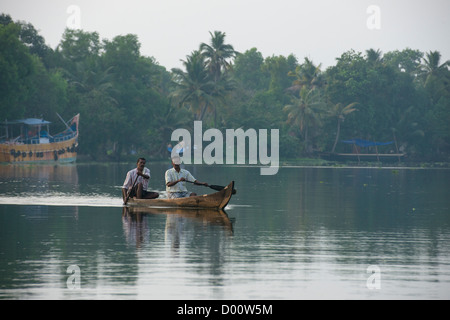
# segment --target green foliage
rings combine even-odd
[[[58,71],[50,71],[43,65],[43,58],[49,53],[43,44],[43,40],[37,36],[34,29],[31,25],[9,23],[0,25],[0,112],[2,120],[7,119],[11,120],[28,116],[37,117],[51,113],[49,120],[57,120],[56,112],[61,112],[67,102],[67,84]],[[8,21],[4,16],[0,21]]]
[[[263,90],[268,87],[270,80],[270,75],[267,71],[263,71],[264,59],[262,55],[256,48],[252,48],[244,53],[237,56],[234,62],[233,70],[235,78],[238,80],[240,85],[243,89],[252,91]]]
[[[0,25],[0,107],[2,120],[21,117],[25,114],[25,108],[24,104],[28,99],[30,95],[30,89],[33,85],[32,80],[32,75],[36,72],[33,58],[24,44],[20,42],[19,37],[20,27],[12,23],[5,25]]]
[[[191,128],[194,120],[204,120],[204,127],[231,128],[280,129],[280,153],[282,157],[313,156],[316,152],[339,151],[339,140],[357,138],[385,141],[396,140],[398,147],[413,159],[443,161],[450,161],[450,61],[441,61],[441,54],[435,50],[425,53],[407,48],[383,54],[380,50],[369,49],[364,53],[349,50],[336,59],[336,64],[324,70],[307,57],[300,64],[294,55],[264,57],[255,47],[238,54],[226,40],[226,33],[218,31],[210,32],[210,42],[200,44],[198,49],[187,56],[181,69],[174,69],[169,72],[152,58],[143,56],[140,51],[141,45],[136,35],[129,34],[102,40],[98,33],[66,29],[56,50],[52,50],[31,24],[15,22],[7,15],[0,15],[0,120],[27,117],[44,117],[61,127],[56,111],[67,119],[81,112],[80,133],[80,152],[97,160],[108,159],[117,160],[134,152],[155,158],[166,157],[171,134],[177,127]]]

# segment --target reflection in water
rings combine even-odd
[[[79,192],[79,180],[77,168],[76,164],[61,165],[39,164],[21,164],[13,165],[0,165],[0,192],[2,195],[2,200],[1,204],[34,204],[29,201],[39,197],[45,197],[49,195],[62,195],[73,194]],[[41,204],[36,200],[37,204]]]
[[[450,170],[402,170],[355,168],[281,168],[276,176],[259,176],[259,168],[251,168],[192,166],[194,176],[204,177],[206,181],[225,181],[233,176],[241,187],[226,211],[238,222],[231,221],[225,213],[193,210],[147,209],[123,210],[120,191],[124,175],[130,164],[123,165],[33,166],[0,167],[0,298],[75,299],[129,298],[134,299],[368,299],[450,298],[450,196]],[[71,264],[81,267],[81,291],[67,290],[67,269]],[[167,164],[151,164],[153,189],[164,190],[164,176]],[[371,290],[367,288],[368,266],[378,266],[381,271],[381,290]],[[200,187],[192,186],[192,191],[200,192]]]
[[[99,186],[91,182],[86,183],[86,179],[92,176],[92,172],[86,172],[90,167],[79,167],[75,164],[56,165],[46,164],[11,164],[7,165],[0,165],[0,205],[58,206],[82,206],[105,207],[122,207],[122,199],[116,195],[116,189],[112,186]],[[108,192],[111,188],[114,193]]]
[[[13,183],[18,179],[31,179],[43,183],[51,181],[58,181],[72,185],[78,185],[78,177],[77,166],[74,164],[61,165],[39,164],[16,164],[18,165],[11,164],[9,165],[0,165],[0,177],[3,179]]]
[[[190,292],[190,296],[210,296],[202,289],[205,285],[213,288],[217,295],[221,296],[223,288],[227,281],[226,271],[228,267],[226,262],[230,256],[230,244],[233,237],[233,222],[224,211],[200,209],[142,208],[123,208],[122,217],[122,222],[126,243],[137,248],[136,253],[140,288],[145,292],[146,296],[159,299],[178,299],[185,296],[186,291],[179,289],[179,285],[183,286]]]
[[[166,215],[165,229],[164,231],[166,244],[169,244],[173,252],[177,253],[181,242],[188,242],[192,241],[193,231],[200,226],[203,228],[214,227],[220,227],[224,232],[227,237],[233,235],[233,226],[231,221],[225,211],[221,210],[195,209],[167,208],[124,207],[122,217],[124,233],[128,243],[135,243],[136,248],[141,248],[144,243],[150,238],[150,230],[148,222],[146,218],[147,215]]]
[[[146,219],[144,219],[144,215],[140,213],[133,214],[125,207],[123,207],[122,219],[124,234],[128,244],[135,244],[136,248],[141,248],[146,239],[148,239],[150,233],[148,224]]]

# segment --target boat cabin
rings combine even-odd
[[[76,134],[77,129],[75,122],[71,127],[67,127],[67,130],[54,136],[50,134],[49,126],[51,122],[45,120],[34,118],[25,119],[10,121],[5,121],[0,123],[1,127],[1,131],[4,135],[0,136],[0,144],[8,144],[12,145],[19,144],[45,144],[67,140],[73,138]]]

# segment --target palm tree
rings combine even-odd
[[[290,91],[298,91],[304,86],[310,89],[316,89],[321,88],[324,84],[324,79],[321,70],[321,64],[317,65],[319,66],[314,65],[313,61],[306,57],[304,58],[305,62],[302,64],[297,66],[294,72],[289,72],[288,75],[297,78],[293,82],[293,86],[287,89]]]
[[[439,72],[444,70],[448,70],[448,66],[450,66],[450,61],[447,61],[442,64],[440,64],[441,54],[437,51],[431,51],[427,53],[426,52],[426,57],[422,59],[424,59],[424,63],[422,66],[422,70],[427,74],[434,74],[439,73]]]
[[[114,91],[113,84],[112,86],[113,66],[103,70],[100,66],[99,60],[95,60],[94,62],[89,64],[86,62],[75,62],[75,73],[70,73],[69,71],[65,71],[65,73],[68,78],[70,83],[74,85],[77,90],[83,93],[88,93],[94,90],[99,91],[103,93],[109,94]]]
[[[214,30],[214,34],[210,32],[211,38],[210,44],[201,43],[200,50],[206,61],[207,68],[214,86],[214,87],[210,95],[215,98],[209,106],[214,117],[214,125],[216,125],[217,119],[217,107],[220,103],[224,103],[228,93],[236,87],[234,82],[227,73],[231,65],[229,60],[235,57],[238,53],[234,50],[233,46],[225,43],[226,33]]]
[[[421,66],[421,76],[424,81],[424,86],[429,94],[431,99],[436,103],[442,95],[450,93],[450,74],[449,70],[450,64],[450,59],[441,64],[441,54],[437,51],[431,51],[425,54],[424,62]]]
[[[209,45],[205,43],[201,43],[200,50],[205,58],[207,59],[207,64],[209,71],[216,82],[219,80],[225,70],[227,70],[230,66],[228,60],[234,58],[237,53],[234,49],[232,45],[225,44],[225,39],[226,33],[218,31],[214,31],[214,34],[210,32],[211,40]]]
[[[426,136],[424,131],[419,121],[417,121],[418,117],[415,113],[416,113],[417,109],[413,106],[411,106],[405,110],[401,113],[398,122],[394,125],[396,126],[391,128],[396,145],[397,143],[397,137],[399,137],[400,149],[404,148],[409,145],[412,146],[416,145],[418,141],[422,140]]]
[[[188,122],[192,120],[190,112],[185,108],[178,110],[174,110],[175,107],[169,104],[168,105],[164,104],[156,115],[155,127],[151,128],[148,133],[152,136],[152,141],[155,148],[155,153],[162,157],[166,156],[168,151],[167,148],[167,141],[170,141],[171,134],[175,129],[184,127],[188,126]]]
[[[185,68],[186,72],[178,68],[172,69],[173,79],[177,87],[177,88],[171,95],[179,105],[188,107],[194,115],[195,120],[202,120],[206,111],[211,104],[213,99],[212,94],[214,87],[214,83],[210,80],[210,76],[206,66],[206,63],[203,55],[199,51],[195,51],[189,56],[187,56],[187,61],[182,61]]]
[[[353,107],[359,103],[355,102],[354,102],[344,107],[342,103],[339,103],[335,104],[329,112],[330,117],[336,117],[337,119],[337,129],[335,141],[333,146],[332,149],[331,153],[334,153],[335,151],[336,146],[339,139],[341,123],[344,122],[346,116],[351,113],[358,110],[357,109]]]
[[[304,85],[300,90],[298,97],[294,95],[291,98],[292,103],[285,106],[283,110],[288,113],[287,123],[298,127],[304,139],[305,148],[307,153],[312,153],[312,148],[309,142],[309,131],[314,128],[319,126],[321,122],[320,119],[320,115],[323,103],[320,97],[319,90],[309,89]]]
[[[370,64],[377,64],[383,62],[382,52],[380,50],[368,49],[370,50],[366,50],[366,54],[367,60]]]

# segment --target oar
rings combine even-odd
[[[132,188],[129,189],[127,193],[127,196],[124,202],[124,205],[126,205],[130,197],[131,193],[135,186],[139,176],[137,175],[132,187]]]
[[[212,185],[208,185],[208,187],[214,190],[219,191],[223,190],[225,187],[226,186]],[[197,185],[201,185],[202,184],[197,184],[197,183],[186,180],[184,181],[187,182]],[[236,194],[237,190],[233,188],[232,194]]]

